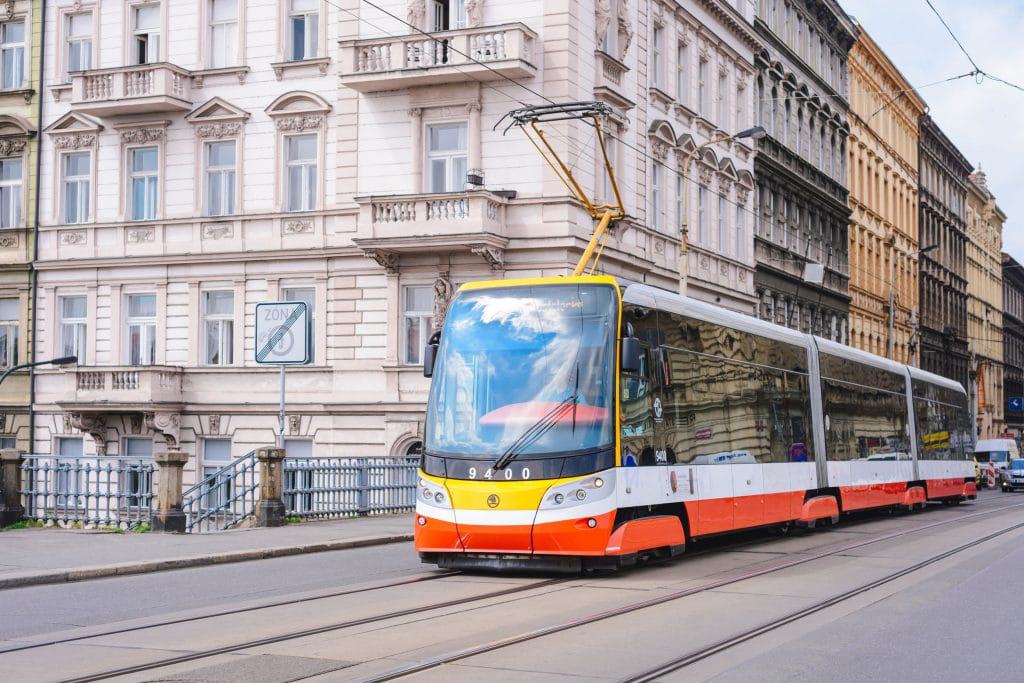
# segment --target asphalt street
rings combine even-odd
[[[979,645],[1014,637],[1024,605],[1024,591],[1014,590],[1024,564],[1024,516],[1024,496],[987,492],[975,505],[935,506],[920,514],[866,514],[834,528],[784,537],[765,531],[704,544],[676,561],[616,574],[554,579],[534,576],[437,575],[404,544],[0,592],[3,615],[0,667],[8,680],[66,680],[90,673],[131,681],[174,680],[204,681],[377,680],[385,673],[410,673],[401,680],[474,681],[628,680],[662,664],[702,651],[697,660],[655,677],[665,681],[833,680],[837,681],[966,679],[1021,680],[1018,663]],[[714,651],[710,647],[818,604],[812,613]],[[823,601],[878,581],[879,585],[822,608]],[[289,603],[251,610],[268,602]]]

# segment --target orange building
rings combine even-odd
[[[918,168],[919,118],[924,113],[925,103],[871,37],[860,26],[860,34],[850,53],[848,62],[850,90],[849,200],[852,213],[849,232],[850,286],[850,345],[904,363],[917,362],[911,353],[915,320],[918,314]]]

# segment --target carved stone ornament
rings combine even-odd
[[[23,138],[0,138],[0,156],[6,157],[13,156],[17,156],[23,154],[27,144],[27,140]]]
[[[314,229],[313,222],[311,219],[288,219],[283,222],[282,229],[283,234],[295,234],[312,233]]]
[[[106,434],[106,414],[69,413],[64,424],[89,435],[93,439],[97,456],[105,456],[107,451]]]
[[[126,237],[127,242],[137,244],[142,243],[153,242],[155,238],[155,230],[152,228],[135,228],[127,230]]]
[[[729,272],[729,268],[727,264],[723,262],[719,264],[719,271],[722,276],[727,276]]]
[[[301,424],[301,415],[287,415],[287,424],[288,434],[291,436],[296,436],[300,434]]]
[[[600,46],[604,44],[612,19],[611,14],[611,0],[596,0],[595,5],[596,35],[597,44]]]
[[[212,435],[221,435],[221,415],[209,415],[209,428],[208,433]]]
[[[4,11],[7,19],[13,19],[15,14],[15,4],[16,4],[14,0],[6,0],[4,7]]]
[[[365,255],[372,259],[385,270],[388,275],[397,275],[399,268],[399,259],[398,255],[394,253],[375,250],[368,250]]]
[[[313,115],[291,116],[277,119],[276,124],[277,131],[288,132],[300,132],[320,129],[325,118],[321,115],[317,114]]]
[[[148,412],[144,414],[144,420],[147,427],[152,430],[161,434],[164,437],[167,448],[172,448],[176,447],[179,441],[180,421],[178,414],[169,412]]]
[[[202,239],[216,240],[233,237],[233,225],[230,223],[210,223],[202,225]]]
[[[60,244],[65,245],[81,245],[87,243],[87,234],[83,231],[65,231],[60,233]]]
[[[667,159],[669,146],[661,140],[653,139],[651,145],[652,153],[657,160],[664,161]]]
[[[482,26],[483,22],[483,0],[466,0],[464,6],[467,18],[467,25],[470,29]]]
[[[81,134],[68,134],[53,136],[53,142],[55,147],[60,150],[72,150],[95,147],[97,140],[97,135],[90,133],[83,133]]]
[[[17,234],[5,234],[0,236],[0,249],[6,249],[17,248],[19,245],[19,239]]]
[[[710,167],[702,164],[698,166],[698,174],[700,183],[705,186],[709,186],[712,180],[715,171]]]
[[[442,273],[435,281],[433,285],[434,298],[433,327],[435,331],[442,328],[454,290],[454,288],[449,278],[447,273]]]
[[[135,128],[121,131],[121,138],[122,144],[142,144],[161,141],[164,139],[164,128]]]
[[[129,423],[130,433],[137,435],[142,433],[143,420],[141,414],[131,414],[129,417]]]
[[[737,202],[742,205],[746,204],[749,196],[750,190],[747,188],[738,185],[736,190],[737,196]]]
[[[493,247],[482,247],[472,249],[472,252],[482,257],[490,266],[492,270],[500,270],[504,267],[503,254],[503,250]]]
[[[629,5],[628,0],[619,0],[618,7],[617,26],[621,40],[620,41],[620,53],[618,57],[620,61],[624,61],[632,41],[634,35],[631,21],[629,17]]]
[[[701,257],[699,262],[701,269],[706,270],[710,269],[710,260],[706,257]]]
[[[205,139],[216,139],[237,136],[241,130],[242,124],[238,122],[220,122],[222,123],[203,124],[196,127],[196,136]]]
[[[745,282],[747,278],[747,274],[745,270],[740,270],[738,273],[738,278],[740,282]]]
[[[655,253],[660,254],[664,253],[665,245],[662,240],[655,240],[654,247]]]
[[[406,10],[406,20],[409,25],[421,30],[425,28],[426,12],[426,0],[408,0]]]

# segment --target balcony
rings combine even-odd
[[[191,89],[192,79],[189,71],[167,63],[148,64],[78,72],[72,75],[72,107],[76,111],[101,117],[164,112],[187,112],[193,108]]]
[[[73,398],[58,401],[64,408],[87,412],[119,409],[133,411],[153,410],[153,406],[166,406],[177,405],[182,402],[182,368],[170,366],[121,366],[115,367],[79,367],[66,375],[74,382],[73,391],[67,391]]]
[[[341,83],[361,93],[467,81],[527,78],[536,74],[537,69],[533,62],[536,34],[520,22],[495,26],[471,28],[435,33],[436,39],[426,38],[419,34],[341,42]]]

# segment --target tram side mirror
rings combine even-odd
[[[640,340],[635,337],[629,336],[622,339],[620,364],[622,372],[627,373],[638,373],[642,368],[642,361],[644,351],[640,344]]]
[[[431,378],[433,374],[434,367],[436,360],[439,346],[440,336],[440,332],[435,332],[429,339],[424,348],[423,361],[423,373],[424,377]]]

